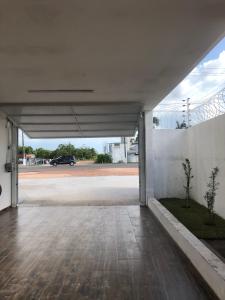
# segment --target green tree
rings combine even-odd
[[[182,163],[183,168],[185,173],[186,181],[186,185],[184,186],[186,193],[185,207],[188,208],[190,207],[190,196],[191,184],[191,180],[194,176],[192,174],[192,169],[190,161],[187,157],[185,160],[186,161]]]
[[[42,158],[49,159],[51,155],[51,152],[52,151],[41,148],[37,148],[35,151],[35,156],[38,158]]]
[[[214,207],[216,194],[216,190],[218,190],[219,182],[216,181],[216,178],[218,174],[220,168],[216,167],[211,171],[211,173],[209,177],[209,183],[207,184],[208,190],[205,194],[204,197],[207,203],[209,218],[207,224],[210,225],[214,225],[215,223],[215,218]]]
[[[18,154],[23,154],[23,151],[25,151],[25,154],[34,154],[34,149],[30,146],[23,146],[25,147],[21,146],[18,146]]]
[[[75,157],[80,160],[88,160],[95,159],[97,155],[97,153],[95,149],[93,148],[83,147],[81,148],[76,148],[75,153]]]
[[[19,154],[23,154],[23,150],[24,148],[26,154],[35,154],[36,157],[41,158],[47,158],[45,159],[60,157],[58,156],[73,155],[79,160],[95,160],[97,156],[97,153],[95,149],[87,147],[75,148],[75,146],[70,143],[68,144],[60,144],[56,149],[52,151],[42,148],[38,148],[35,150],[30,146],[26,146],[23,148],[22,146],[18,147],[18,152]]]
[[[98,154],[96,159],[95,163],[112,163],[112,157],[108,154]]]
[[[75,155],[75,147],[70,143],[68,144],[61,144],[57,147],[58,148],[54,150],[52,154],[53,154],[55,158],[56,157],[67,155]]]
[[[75,146],[69,143],[70,144],[60,144],[55,150],[50,153],[50,158],[52,158],[67,155],[73,155],[79,160],[88,160],[95,159],[97,155],[96,149],[87,147],[75,148]]]
[[[160,122],[158,117],[154,116],[153,119],[153,126],[154,128],[159,126]]]
[[[182,121],[180,124],[179,121],[176,121],[176,129],[187,129],[187,125],[186,125],[185,121]]]

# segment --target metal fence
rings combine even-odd
[[[164,102],[157,107],[153,112],[153,116],[159,119],[159,125],[154,127],[158,129],[165,129],[163,128],[173,129],[178,128],[180,124],[185,123],[187,127],[196,125],[200,123],[221,115],[225,113],[225,88],[224,88],[211,97],[206,101],[200,105],[196,105],[196,103],[192,103],[190,98],[183,100],[179,102],[175,102],[169,103]]]

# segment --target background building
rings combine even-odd
[[[113,164],[114,163],[125,163],[138,162],[138,144],[134,138],[122,137],[120,143],[107,143],[104,148],[104,152],[107,154],[111,155]]]

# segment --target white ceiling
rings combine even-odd
[[[119,136],[128,129],[128,122],[124,128],[125,123],[119,121],[130,117],[113,117],[114,124],[110,132],[111,124],[104,125],[104,115],[89,116],[92,112],[100,109],[101,104],[128,103],[125,113],[129,113],[129,108],[133,102],[139,104],[133,128],[135,127],[138,113],[141,109],[151,109],[176,86],[214,44],[223,36],[225,28],[225,0],[219,0],[97,0],[93,1],[81,0],[19,0],[0,0],[1,7],[0,30],[0,104],[18,104],[15,119],[31,137],[50,136],[75,135],[75,131],[66,131],[71,125],[61,123],[70,123],[69,116],[58,117],[65,102],[63,110],[68,108],[70,102],[78,115],[78,105],[84,105],[82,109],[90,114],[80,117],[79,122],[89,120],[102,122],[98,130],[94,131],[97,125],[89,124],[83,124],[83,130],[94,130],[85,132],[89,136],[102,136],[113,135],[117,132]],[[48,104],[48,109],[54,111],[57,103],[60,107],[60,112],[50,118],[52,122],[61,124],[53,131],[43,132],[44,125],[49,131],[54,125],[47,127],[48,116],[45,116],[47,107],[39,107],[39,103]],[[25,113],[26,104],[34,104],[36,112],[44,117],[36,117],[29,113]],[[4,109],[12,116],[12,106]],[[39,123],[40,127],[37,133],[38,126],[24,123]],[[90,90],[78,92],[73,90]],[[111,121],[109,116],[106,122]],[[115,110],[118,105],[114,104]]]
[[[141,107],[139,103],[110,103],[104,104],[100,103],[90,104],[83,104],[75,105],[72,103],[66,103],[62,104],[49,105],[31,104],[0,104],[0,109],[7,115],[9,119],[16,123],[31,138],[42,138],[81,137],[130,136],[134,135],[138,125],[138,118]]]

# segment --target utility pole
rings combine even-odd
[[[22,130],[22,142],[23,156],[23,165],[26,165],[26,156],[25,152],[24,139],[24,133]]]
[[[121,144],[122,144],[124,149],[124,153],[125,163],[127,163],[127,142],[126,137],[121,137]]]
[[[183,109],[183,113],[187,113],[185,114],[187,115],[183,114],[183,122],[185,122],[187,126],[187,128],[191,127],[191,116],[190,107],[191,103],[190,102],[190,98],[188,98],[181,101],[185,103],[182,106],[186,109]]]

